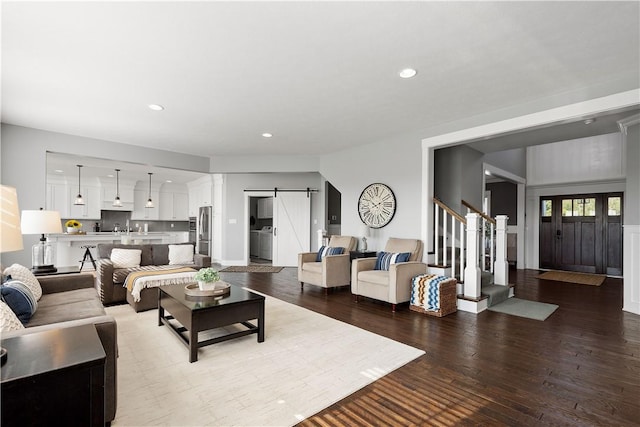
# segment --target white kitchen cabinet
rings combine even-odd
[[[107,210],[132,210],[134,207],[134,186],[125,184],[120,181],[119,196],[123,206],[119,208],[112,205],[118,192],[115,183],[107,182],[102,182],[100,194],[101,196],[101,208]]]
[[[69,218],[69,192],[65,183],[51,183],[47,185],[46,205],[46,209],[60,212],[61,218]]]
[[[159,220],[159,191],[151,191],[151,197],[154,202],[154,208],[146,208],[145,206],[149,196],[148,191],[135,189],[134,192],[134,208],[131,217],[132,220]]]
[[[188,188],[188,216],[195,217],[193,216],[198,216],[199,208],[203,206],[212,206],[213,192],[213,184],[211,176],[208,175],[195,181],[190,182],[187,184]]]
[[[159,216],[159,220],[174,220],[187,221],[189,215],[188,208],[188,195],[183,193],[171,192],[165,192],[163,191],[159,193],[159,204],[158,202]]]
[[[81,186],[81,192],[85,205],[76,205],[74,204],[77,194],[77,188],[69,188],[69,198],[68,196],[69,207],[68,212],[70,217],[74,219],[94,219],[99,220],[101,217],[101,208],[100,204],[101,200],[101,193],[99,187],[89,186]]]
[[[268,197],[266,198],[262,198],[258,199],[257,208],[257,214],[259,219],[273,218],[273,197]]]

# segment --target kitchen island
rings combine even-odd
[[[84,255],[85,249],[81,246],[96,246],[100,243],[135,244],[162,243],[182,243],[188,241],[188,232],[154,232],[142,233],[132,232],[128,233],[124,232],[88,232],[81,234],[65,233],[48,235],[48,239],[55,248],[56,252],[56,267],[78,267]],[[95,248],[92,253],[97,260]],[[87,270],[87,262],[83,268]],[[88,263],[90,268],[92,268],[91,263]]]

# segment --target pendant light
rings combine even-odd
[[[82,196],[80,191],[81,187],[81,169],[84,165],[77,165],[78,169],[78,193],[74,202],[74,205],[85,205],[85,203]]]
[[[115,198],[112,206],[117,207],[121,207],[123,206],[119,196],[119,173],[120,169],[115,169],[116,173],[116,196]]]
[[[151,196],[151,179],[152,173],[148,173],[149,177],[149,194],[148,199],[145,205],[145,208],[154,208],[154,205]]]

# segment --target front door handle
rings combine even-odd
[[[556,233],[557,240],[558,239],[562,239],[562,234],[561,230],[557,230]]]

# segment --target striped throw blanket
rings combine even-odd
[[[136,271],[129,273],[125,280],[124,285],[131,293],[136,302],[140,302],[140,293],[145,288],[174,284],[187,284],[195,281],[194,277],[197,272],[195,269],[188,267],[180,267],[182,268],[167,269],[152,271]]]
[[[428,311],[438,311],[440,308],[439,290],[441,282],[451,279],[450,277],[429,274],[415,276],[412,280],[412,284],[410,304],[416,306],[420,307]]]

